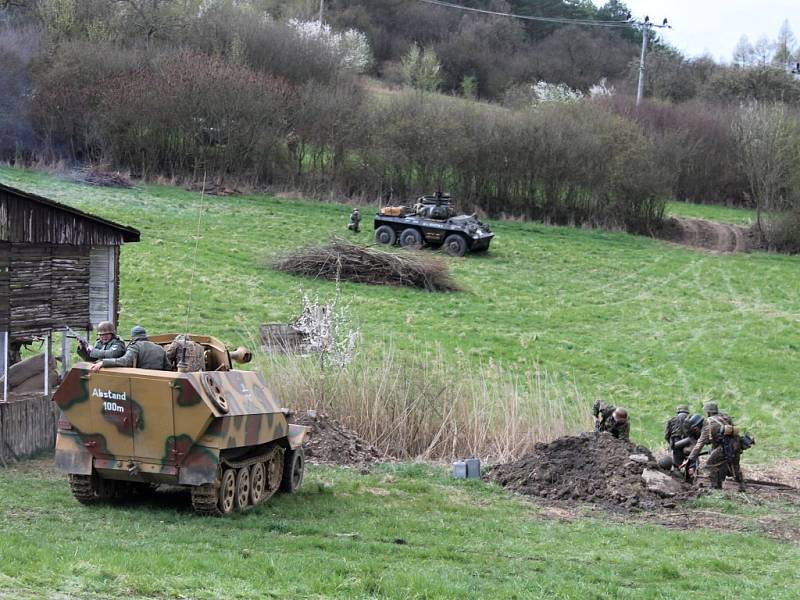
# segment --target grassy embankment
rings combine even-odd
[[[800,445],[792,424],[798,421],[796,374],[800,368],[800,298],[798,291],[800,258],[766,254],[714,255],[627,234],[542,226],[534,223],[493,222],[497,236],[488,255],[449,260],[455,277],[466,291],[442,295],[407,289],[343,284],[342,297],[362,334],[365,354],[379,355],[389,342],[398,355],[424,353],[432,349],[457,372],[482,366],[525,377],[539,366],[568,401],[587,403],[599,397],[631,408],[633,416],[632,437],[653,447],[659,443],[662,423],[678,402],[689,401],[696,410],[704,398],[714,398],[760,439],[749,460],[797,454]],[[132,190],[96,189],[31,172],[2,168],[0,180],[140,229],[143,241],[122,247],[121,328],[140,322],[152,330],[189,330],[214,334],[233,344],[254,342],[259,323],[289,321],[301,309],[301,289],[327,300],[334,296],[335,284],[278,274],[261,266],[266,256],[305,244],[326,241],[332,233],[345,235],[348,207],[269,197],[205,198],[200,212],[200,195],[173,188],[146,185]],[[369,218],[357,241],[371,240]],[[187,312],[187,298],[193,272],[191,304]]]
[[[566,523],[488,484],[452,481],[435,468],[405,465],[379,467],[367,476],[342,469],[312,467],[300,495],[276,498],[248,514],[218,521],[192,517],[184,497],[167,503],[85,509],[70,499],[65,480],[39,461],[0,471],[0,597],[186,597],[607,598],[675,598],[699,594],[708,598],[792,598],[796,592],[797,545],[775,542],[757,532],[770,527],[770,513],[786,507],[733,501],[719,494],[701,502],[705,510],[737,514],[754,532],[741,535],[713,530],[677,531],[639,523],[613,524],[601,514]],[[455,274],[468,290],[451,296],[344,284],[342,293],[370,348],[390,336],[398,353],[436,344],[447,359],[466,367],[494,362],[507,371],[532,369],[537,362],[556,378],[575,385],[583,398],[608,397],[634,409],[634,437],[655,445],[663,418],[678,399],[698,400],[712,394],[760,436],[758,450],[746,458],[796,457],[794,389],[798,360],[797,259],[770,255],[715,256],[627,235],[516,223],[495,223],[498,239],[488,256],[451,261]],[[232,344],[251,340],[258,323],[291,319],[300,308],[300,288],[331,298],[332,283],[303,281],[261,269],[263,255],[342,232],[348,211],[345,207],[263,198],[212,199],[204,201],[189,329],[214,333]],[[156,330],[186,328],[186,290],[192,273],[199,195],[153,186],[127,191],[98,190],[16,170],[0,169],[0,180],[142,229],[143,241],[122,249],[122,326],[140,322]]]

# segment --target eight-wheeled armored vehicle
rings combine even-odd
[[[455,215],[449,194],[438,194],[419,197],[415,206],[391,206],[382,208],[374,218],[375,238],[377,242],[390,245],[397,243],[404,247],[420,247],[424,244],[442,248],[451,255],[462,256],[468,251],[474,252],[487,250],[494,235],[488,226],[480,221],[473,215]]]
[[[68,474],[74,497],[83,504],[124,497],[157,483],[189,487],[194,511],[206,515],[222,515],[258,504],[280,489],[292,493],[302,484],[304,469],[303,439],[309,428],[288,423],[289,412],[279,406],[260,373],[232,369],[232,361],[248,362],[251,354],[243,348],[231,352],[216,338],[194,334],[190,339],[200,353],[202,370],[188,372],[185,363],[179,371],[162,371],[133,368],[104,368],[97,372],[89,371],[90,363],[76,363],[52,397],[62,412],[58,422],[55,462],[57,467]],[[176,339],[175,335],[150,336],[150,340],[165,347]]]

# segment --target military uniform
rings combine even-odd
[[[348,225],[348,229],[355,233],[359,233],[360,229],[360,225],[361,217],[359,209],[355,208],[351,213]]]
[[[89,349],[81,344],[78,348],[77,352],[79,356],[85,360],[94,360],[118,358],[124,355],[126,349],[124,343],[119,337],[115,335],[107,343],[100,340],[97,341],[93,348]]]
[[[667,442],[672,453],[673,461],[673,465],[676,467],[682,463],[685,457],[684,450],[675,447],[676,443],[682,440],[687,436],[684,430],[684,425],[688,416],[688,406],[679,406],[677,414],[668,420],[665,427],[665,441]]]
[[[618,409],[612,405],[607,405],[601,401],[597,401],[593,408],[593,414],[596,420],[597,425],[596,430],[601,432],[605,431],[610,433],[616,438],[629,441],[629,434],[630,426],[627,420],[621,422],[614,419],[614,412]]]
[[[103,359],[102,364],[103,367],[134,367],[143,369],[164,370],[173,370],[171,365],[164,349],[159,345],[142,338],[132,339],[122,357],[110,359]]]
[[[187,372],[196,372],[205,370],[205,358],[204,349],[202,345],[191,340],[190,336],[179,335],[166,349],[167,358],[175,368],[179,368],[181,361],[185,363]]]
[[[706,421],[701,433],[688,458],[690,462],[696,460],[705,445],[712,444],[712,449],[705,464],[710,478],[712,487],[720,489],[727,475],[731,473],[742,488],[744,481],[740,466],[740,458],[742,451],[741,442],[731,418],[727,414],[718,413],[709,416]]]

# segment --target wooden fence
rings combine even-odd
[[[46,450],[54,448],[58,410],[49,397],[38,394],[30,394],[18,395],[10,394],[7,403],[0,402],[0,465]]]

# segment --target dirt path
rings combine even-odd
[[[666,220],[661,231],[656,233],[655,237],[694,248],[698,248],[723,253],[746,252],[752,249],[751,237],[748,229],[740,226],[697,219],[692,219],[677,217],[672,217]]]

